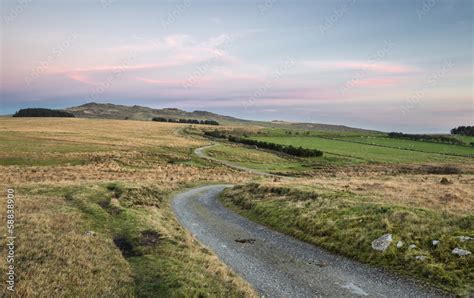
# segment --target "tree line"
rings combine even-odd
[[[474,136],[474,126],[459,126],[459,127],[451,129],[451,134],[456,135]]]
[[[28,108],[24,109],[21,109],[16,112],[13,116],[14,117],[75,117],[73,114],[65,111],[48,109],[44,108]]]
[[[254,146],[270,150],[284,153],[290,155],[300,157],[318,157],[323,155],[322,151],[314,149],[309,149],[301,147],[297,147],[290,145],[284,145],[273,143],[243,138],[231,135],[223,134],[217,130],[212,131],[207,131],[203,134],[210,137],[226,139],[231,142]]]
[[[399,132],[390,132],[392,133],[388,133],[388,137],[393,138],[412,140],[419,141],[424,141],[440,143],[453,144],[460,145],[464,145],[464,143],[463,142],[459,140],[449,136],[437,135],[415,134],[407,134]]]
[[[178,119],[159,117],[155,117],[151,119],[153,120],[152,121],[162,122],[177,123],[199,124],[210,125],[218,125],[220,124],[216,121],[212,120],[206,120],[186,119]]]

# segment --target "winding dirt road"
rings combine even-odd
[[[192,189],[176,196],[173,201],[173,209],[180,223],[196,237],[199,241],[218,255],[221,260],[246,279],[262,295],[273,297],[301,297],[328,296],[339,297],[346,296],[405,297],[428,297],[445,296],[443,292],[433,288],[423,286],[415,282],[360,263],[341,256],[334,255],[314,246],[294,239],[253,222],[224,207],[217,199],[220,192],[230,185],[211,185]]]
[[[288,177],[273,174],[256,170],[238,165],[229,161],[221,160],[211,157],[210,156],[206,154],[206,150],[216,146],[219,144],[213,144],[211,145],[195,149],[194,153],[199,157],[205,159],[213,161],[227,166],[236,169],[249,172],[255,174],[263,176],[277,177],[288,178]]]
[[[249,220],[224,207],[218,200],[218,195],[227,187],[232,187],[232,185],[213,185],[195,188],[179,194],[173,200],[173,209],[180,223],[203,244],[219,256],[221,260],[246,279],[260,294],[271,297],[358,296],[389,297],[440,297],[448,295],[439,290],[416,282],[326,251],[270,229]],[[204,152],[214,144],[194,150],[197,156],[238,169],[265,176],[277,176],[271,174],[254,170],[210,157]]]

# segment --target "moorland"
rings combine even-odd
[[[473,255],[462,257],[451,253],[457,247],[474,252],[474,242],[463,237],[474,236],[474,147],[469,145],[474,137],[456,136],[463,144],[452,144],[392,138],[386,133],[335,126],[249,122],[205,116],[195,119],[219,121],[219,126],[123,119],[121,114],[119,119],[50,118],[0,118],[0,179],[3,188],[14,187],[17,197],[18,221],[18,280],[17,293],[21,296],[54,294],[70,296],[103,295],[138,296],[167,295],[198,296],[256,296],[255,290],[182,228],[172,212],[170,202],[174,194],[194,186],[218,183],[230,183],[237,186],[222,193],[221,199],[226,206],[253,220],[338,254],[409,276],[456,294],[467,295],[473,291]],[[248,139],[323,151],[322,156],[303,157],[206,136],[205,132],[215,131]],[[214,143],[204,151],[209,157],[274,175],[264,176],[198,157],[194,150]],[[393,235],[393,244],[384,252],[372,250],[370,242],[387,232]],[[155,113],[149,117],[170,116]],[[0,267],[5,268],[3,257]]]

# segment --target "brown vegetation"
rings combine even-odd
[[[192,157],[193,148],[205,145],[205,141],[182,137],[176,131],[184,125],[136,121],[35,118],[5,118],[0,120],[0,184],[2,188],[14,187],[17,194],[17,295],[24,296],[119,296],[167,295],[171,294],[197,296],[208,293],[218,296],[253,296],[254,292],[242,279],[234,274],[214,255],[205,249],[178,224],[171,210],[169,201],[174,192],[196,184],[216,182],[246,182],[251,176]],[[1,198],[0,212],[4,213],[4,198]],[[5,269],[5,258],[1,257],[0,268]],[[5,225],[1,225],[0,234],[4,234]],[[87,235],[88,230],[95,231],[94,235]]]

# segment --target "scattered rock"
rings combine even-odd
[[[388,248],[392,241],[392,234],[386,234],[376,239],[372,242],[372,248],[375,250],[380,251],[384,251]]]
[[[235,239],[235,242],[242,243],[248,243],[252,244],[257,240],[253,239],[242,239],[238,238],[240,239]]]
[[[466,256],[471,254],[471,252],[470,251],[459,248],[455,248],[452,250],[452,254],[455,254],[459,256]]]
[[[432,240],[432,245],[435,246],[439,246],[437,245],[441,242],[438,240]]]
[[[413,249],[417,247],[415,244],[410,244],[408,247],[408,249]]]
[[[428,257],[424,256],[418,255],[420,256],[416,256],[415,259],[417,260],[421,260],[422,261],[426,259]]]
[[[83,234],[86,236],[95,236],[96,233],[93,231],[87,231]]]
[[[441,184],[445,185],[450,184],[449,180],[447,178],[443,177],[440,181]]]
[[[403,247],[404,243],[402,241],[398,241],[396,245],[397,248],[399,248]]]
[[[459,236],[458,239],[462,242],[470,241],[474,240],[474,239],[473,237],[465,236]]]
[[[316,266],[321,267],[326,267],[329,265],[327,263],[320,261],[322,262],[315,263]]]

